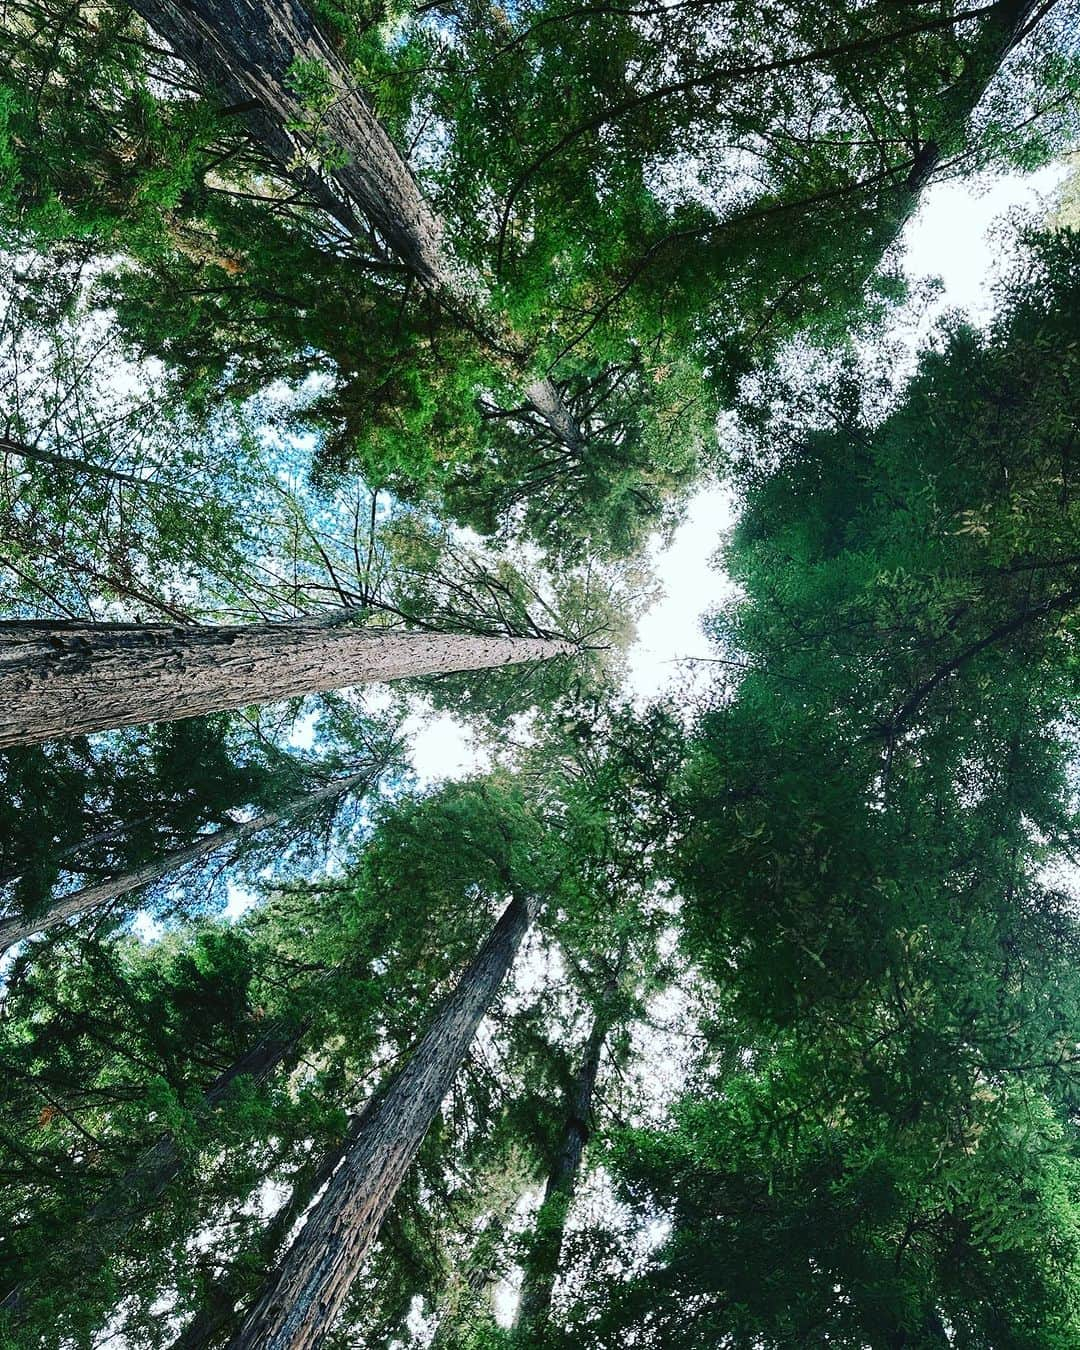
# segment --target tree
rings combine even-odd
[[[669,1215],[671,1232],[625,1290],[582,1300],[569,1327],[599,1344],[667,1344],[676,1326],[684,1343],[787,1345],[814,1335],[851,1345],[1062,1344],[1077,1336],[1075,1071],[1072,1044],[1076,927],[1072,901],[1046,868],[1072,851],[1076,810],[1069,783],[1072,699],[1068,444],[1075,240],[1034,238],[988,332],[957,325],[929,352],[893,406],[874,419],[843,382],[820,396],[812,421],[767,464],[745,463],[746,508],[729,552],[746,594],[718,622],[726,677],[699,722],[681,797],[687,814],[672,863],[685,903],[685,949],[714,987],[715,1010],[701,1028],[702,1058],[663,1130],[627,1131],[615,1148],[624,1195],[644,1218]]]
[[[547,1330],[555,1280],[558,1271],[568,1209],[572,1201],[586,1143],[590,1133],[590,1118],[606,1028],[598,1018],[591,1029],[582,1060],[564,1103],[565,1121],[556,1156],[544,1184],[543,1198],[536,1222],[536,1230],[526,1264],[514,1326],[526,1345],[542,1344]]]
[[[390,1084],[348,1150],[278,1270],[271,1273],[267,1285],[230,1344],[234,1346],[317,1346],[324,1342],[400,1184],[455,1075],[484,1014],[498,990],[537,911],[540,897],[515,896],[398,1076]]]
[[[647,6],[628,15],[546,3],[516,10],[512,19],[472,5],[454,27],[431,102],[454,136],[437,180],[448,204],[471,191],[463,245],[476,259],[491,259],[509,295],[530,291],[530,301],[549,319],[552,359],[617,338],[620,323],[646,348],[657,323],[682,334],[681,347],[706,346],[710,377],[730,399],[741,377],[797,332],[823,339],[848,329],[865,305],[863,293],[924,186],[945,162],[958,173],[993,155],[1030,162],[1070,121],[1054,122],[1068,98],[1050,54],[1058,40],[1044,10],[1012,2],[973,10],[799,8]],[[1031,85],[1007,64],[1007,56],[1020,40],[1035,76]],[[548,293],[532,298],[541,277]],[[552,273],[551,258],[570,258]]]
[[[119,1340],[132,1350],[291,1347],[845,1346],[1062,1349],[1080,1340],[1080,992],[1076,906],[1076,647],[1080,584],[1073,459],[1080,246],[1071,231],[1025,231],[992,323],[943,322],[903,384],[870,339],[903,293],[898,239],[922,192],[938,178],[1044,163],[1075,137],[1077,76],[1070,10],[1029,0],[801,5],[690,0],[625,8],[527,0],[507,11],[484,4],[115,3],[12,0],[0,22],[0,609],[0,935],[41,934],[4,958],[0,1028],[0,1339],[38,1350]],[[652,584],[639,557],[705,471],[734,483],[742,511],[722,554],[737,588],[714,620],[713,687],[650,709],[623,706],[619,661]],[[492,766],[469,780],[417,791],[402,762],[400,717],[426,707],[470,719]],[[366,706],[352,684],[403,677]],[[122,895],[139,896],[144,920],[125,923]]]
[[[122,935],[107,941],[66,927],[29,946],[18,959],[8,991],[0,1057],[5,1066],[4,1197],[24,1219],[6,1225],[4,1292],[20,1290],[7,1312],[22,1342],[47,1344],[57,1328],[84,1338],[115,1314],[133,1339],[160,1337],[160,1293],[172,1289],[172,1317],[211,1309],[220,1318],[263,1281],[273,1250],[258,1197],[263,1187],[298,1206],[320,1159],[335,1153],[378,1081],[390,1076],[481,939],[489,918],[475,887],[496,904],[502,892],[495,868],[506,842],[473,792],[451,789],[443,799],[370,806],[379,823],[353,869],[324,881],[293,880],[281,873],[262,882],[267,898],[234,924],[219,918],[174,929],[151,948]],[[231,1271],[235,1301],[222,1307],[221,1272]],[[95,1149],[79,1149],[88,1134],[100,1141]],[[441,826],[445,847],[431,851]]]
[[[41,912],[69,875],[88,882],[135,870],[160,854],[183,846],[203,829],[241,806],[270,809],[282,787],[286,794],[297,786],[260,741],[240,719],[221,715],[94,740],[77,739],[66,744],[12,749],[0,758],[4,795],[0,880],[5,892],[5,908],[17,908],[28,917]]]
[[[152,369],[133,358],[113,326],[91,305],[79,279],[32,256],[2,263],[3,312],[0,316],[0,591],[5,609],[21,617],[151,617],[181,621],[221,605],[225,579],[242,591],[253,557],[266,549],[265,521],[273,506],[253,409],[218,408],[208,419],[193,418],[177,400],[165,397]]]
[[[225,27],[221,12],[146,11],[191,62],[189,74],[126,11],[86,26],[35,0],[6,37],[19,80],[10,89],[12,230],[45,251],[77,247],[110,262],[97,293],[139,349],[160,358],[197,409],[286,383],[315,390],[296,413],[321,435],[316,457],[324,473],[358,465],[368,483],[499,531],[528,529],[544,549],[622,551],[670,518],[689,477],[716,462],[712,425],[718,403],[735,399],[742,376],[798,333],[827,344],[879,309],[899,283],[877,269],[930,172],[1042,159],[1069,134],[1071,69],[1054,16],[1014,3],[943,13],[800,11],[797,16],[695,6],[586,16],[549,2],[506,19],[478,8],[449,16],[404,12],[393,43],[362,13],[311,16],[298,5]],[[479,297],[480,319],[427,299],[424,288]],[[543,397],[523,398],[510,366],[523,363],[547,380]],[[358,232],[342,183],[382,224]],[[79,122],[68,115],[72,88],[94,115]],[[59,51],[40,38],[59,24],[67,40]],[[1023,41],[1024,77],[1005,58]],[[560,504],[573,501],[588,512],[574,522]],[[740,180],[739,155],[756,167]]]
[[[372,772],[366,770],[330,781],[285,804],[281,809],[215,830],[187,847],[169,852],[145,865],[137,871],[117,876],[67,893],[53,901],[46,910],[30,918],[0,921],[0,950],[5,950],[16,942],[148,886],[222,850],[235,848],[250,837],[315,810],[323,804],[362,786],[371,786]]]
[[[23,744],[127,725],[180,718],[374,680],[399,678],[541,659],[571,651],[570,644],[551,639],[423,633],[358,632],[350,627],[303,624],[184,627],[62,623],[48,624],[25,621],[0,624],[4,721],[0,726],[0,745]]]

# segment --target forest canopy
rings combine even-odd
[[[9,0],[0,17],[0,1340],[10,1350],[793,1350],[1071,1350],[1080,1345],[1080,383],[1080,15],[1073,0],[596,3],[360,0]],[[912,224],[947,190],[964,204],[947,242],[976,251],[975,193],[1041,171],[1057,198],[998,225],[995,286],[983,313],[939,305],[907,264]],[[669,634],[659,693],[635,686],[636,636],[667,582],[704,618],[709,655],[690,661]],[[710,519],[703,593],[667,565],[683,524],[724,502],[734,524]],[[466,740],[468,763],[424,765],[416,746],[451,729]]]

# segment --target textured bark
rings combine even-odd
[[[268,132],[265,119],[271,119],[275,129],[304,127],[307,131],[292,130],[291,136],[317,150],[327,141],[345,160],[329,171],[340,187],[356,203],[393,250],[428,288],[457,295],[461,288],[442,249],[442,226],[423,198],[415,179],[361,92],[355,86],[346,65],[300,0],[165,0],[134,0],[133,7],[210,86],[239,85],[258,104],[262,116],[253,129],[275,140],[269,148],[276,159],[282,159],[281,130]],[[329,83],[329,100],[319,115],[306,108],[291,86],[297,61],[315,63]]]
[[[570,413],[558,391],[550,380],[532,382],[525,390],[526,399],[541,416],[558,439],[574,452],[579,451],[583,445],[583,435],[580,427]]]
[[[574,1194],[588,1137],[592,1104],[607,1027],[606,1021],[598,1015],[593,1025],[578,1072],[567,1096],[567,1112],[560,1144],[546,1181],[544,1197],[537,1219],[537,1231],[524,1267],[522,1286],[514,1326],[520,1342],[527,1346],[541,1346],[547,1328],[570,1204]]]
[[[392,632],[294,624],[254,624],[241,627],[0,622],[0,747],[66,738],[125,726],[178,719],[362,683],[490,667],[544,658],[573,650],[570,643],[555,640],[439,633]]]
[[[272,1217],[258,1240],[258,1253],[262,1266],[269,1266],[292,1226],[301,1216],[314,1196],[329,1181],[362,1128],[370,1111],[366,1109],[351,1118],[344,1137],[339,1144],[327,1151],[321,1159],[311,1162],[296,1182],[288,1200]],[[247,1271],[245,1265],[239,1264],[232,1268],[210,1289],[205,1303],[172,1345],[170,1350],[207,1350],[234,1332],[241,1317],[236,1307],[245,1292]]]
[[[428,290],[455,308],[470,313],[476,326],[497,349],[513,354],[516,366],[524,363],[519,340],[488,314],[477,278],[470,277],[445,246],[445,226],[423,196],[417,181],[332,44],[299,0],[135,0],[132,7],[167,41],[181,59],[213,87],[243,92],[256,103],[251,128],[275,160],[288,165],[293,140],[319,152],[329,145],[333,167],[327,170],[345,196],[341,208],[331,211],[340,221],[348,220],[348,200],[354,200],[390,248]],[[551,380],[541,379],[530,384],[525,396],[571,449],[578,447],[583,435]],[[290,88],[296,61],[314,62],[329,84],[327,104],[316,116]],[[309,170],[303,172],[303,185],[326,210],[328,188]]]
[[[135,870],[80,889],[55,899],[41,914],[27,918],[16,917],[0,921],[0,953],[16,942],[162,879],[189,865],[284,821],[300,817],[328,801],[370,779],[370,773],[364,772],[340,778],[294,799],[278,810],[206,834],[187,847],[170,851]]]
[[[482,1019],[497,994],[537,908],[537,901],[518,896],[511,902],[404,1067],[388,1087],[305,1222],[280,1267],[273,1273],[237,1335],[229,1343],[231,1350],[315,1350],[327,1337],[400,1185],[446,1095]]]

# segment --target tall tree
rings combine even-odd
[[[589,1034],[582,1059],[563,1102],[565,1118],[554,1161],[545,1180],[542,1200],[523,1273],[523,1278],[514,1326],[523,1345],[538,1346],[545,1342],[569,1207],[573,1199],[586,1143],[591,1132],[591,1117],[606,1029],[598,1016]]]
[[[0,775],[4,784],[0,856],[0,883],[4,890],[4,910],[18,909],[28,916],[41,912],[59,888],[133,871],[159,855],[183,846],[202,830],[243,806],[265,811],[300,785],[284,771],[296,758],[283,762],[240,718],[221,715],[88,741],[81,739],[57,745],[11,749],[0,756]]]
[[[402,13],[393,43],[362,12],[312,15],[299,5],[254,10],[226,27],[223,12],[154,6],[150,21],[173,34],[193,73],[179,69],[126,10],[92,27],[52,12],[52,0],[27,0],[34,20],[7,35],[19,81],[11,90],[14,228],[46,247],[72,235],[112,264],[101,291],[123,329],[174,373],[197,407],[221,406],[210,391],[245,396],[281,381],[315,390],[300,415],[321,434],[317,457],[325,473],[358,464],[370,483],[449,510],[473,526],[530,532],[545,549],[626,550],[664,521],[694,473],[714,460],[715,402],[735,399],[743,374],[797,333],[832,342],[900,284],[877,268],[931,169],[1043,158],[1069,133],[1072,69],[1057,12],[1001,3],[976,9],[863,12],[684,6],[587,15],[549,2],[514,12]],[[305,186],[282,186],[282,135],[322,162],[322,187],[353,175],[356,193],[393,221],[417,267],[490,294],[536,374],[547,373],[563,412],[516,392],[505,354],[482,344],[459,316],[418,302],[415,270],[395,262],[374,238],[343,242]],[[67,108],[76,86],[95,115],[74,124]],[[994,77],[1014,40],[1025,43],[1025,75],[1010,62]],[[39,37],[59,23],[68,39],[59,51]],[[423,263],[441,216],[437,263]],[[137,264],[116,268],[118,251]]]
[[[713,1345],[719,1335],[775,1347],[823,1335],[843,1345],[1064,1344],[1077,1335],[1077,1138],[1071,1026],[1076,1016],[1074,904],[1052,869],[1074,850],[1075,587],[1069,478],[1076,240],[1034,238],[987,331],[955,324],[882,416],[862,407],[851,384],[821,390],[808,427],[744,469],[745,510],[728,555],[746,592],[723,615],[721,669],[731,673],[700,720],[684,788],[687,813],[673,868],[683,893],[685,948],[715,989],[716,1011],[701,1027],[703,1060],[661,1131],[627,1132],[617,1167],[642,1219],[666,1212],[673,1226],[640,1279],[606,1299],[608,1322],[586,1298],[576,1312],[598,1344],[666,1344]]]
[[[367,1120],[286,1255],[230,1344],[235,1347],[313,1347],[324,1343],[397,1190],[449,1088],[487,1010],[498,991],[539,908],[540,896],[518,895],[513,898],[469,968]]]
[[[366,770],[335,779],[284,804],[281,808],[213,831],[184,848],[177,849],[147,863],[138,869],[64,894],[54,899],[45,910],[30,917],[0,920],[0,950],[5,950],[16,942],[102,906],[113,900],[149,886],[223,850],[232,850],[251,837],[317,810],[320,806],[362,786],[371,786],[373,772]]]
[[[573,645],[556,639],[365,631],[307,623],[269,625],[182,627],[64,623],[48,624],[25,621],[0,624],[0,682],[5,710],[0,727],[0,745],[26,744],[134,724],[181,718],[360,683],[490,667],[569,654]]]
[[[260,109],[259,127],[271,119],[323,159],[348,200],[355,201],[381,236],[422,284],[455,307],[474,311],[473,321],[518,365],[526,365],[519,339],[490,316],[478,282],[447,252],[444,226],[424,198],[418,183],[347,67],[306,6],[296,3],[240,9],[207,4],[191,8],[140,0],[135,8],[210,87],[241,86]],[[584,437],[552,381],[542,378],[530,381],[524,390],[528,401],[558,439],[576,451]],[[271,149],[275,148],[282,132],[275,129]]]
[[[220,917],[171,929],[151,947],[122,934],[107,939],[64,927],[25,949],[12,966],[1,1042],[6,1127],[0,1145],[8,1212],[24,1220],[6,1224],[0,1254],[5,1292],[19,1291],[5,1312],[21,1343],[47,1345],[56,1331],[84,1338],[114,1318],[134,1344],[161,1338],[160,1298],[167,1289],[177,1319],[206,1308],[224,1326],[235,1304],[248,1301],[289,1228],[267,1233],[266,1195],[303,1208],[312,1164],[336,1151],[375,1085],[395,1071],[485,932],[487,903],[477,908],[477,885],[492,903],[503,893],[493,871],[506,844],[473,792],[458,788],[432,800],[368,803],[377,828],[344,875],[296,881],[286,871],[248,885],[261,900],[234,923]],[[337,842],[347,856],[369,832],[362,825]],[[230,1276],[233,1303],[224,1302],[223,1271]],[[92,1134],[99,1146],[83,1151],[79,1142]]]

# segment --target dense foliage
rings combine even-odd
[[[0,1344],[14,1349],[569,1350],[569,1346],[1069,1350],[1080,1343],[1080,936],[1078,905],[1080,249],[1068,179],[1051,224],[1011,223],[1011,263],[987,321],[946,314],[904,373],[888,326],[906,305],[904,228],[936,181],[1035,169],[1077,148],[1076,7],[1023,0],[828,3],[420,4],[11,0],[0,12],[0,693],[16,711],[0,731]],[[696,489],[720,483],[735,494],[738,520],[716,560],[735,584],[707,622],[714,652],[695,681],[647,704],[624,683],[635,623],[656,594],[649,565]],[[19,712],[56,680],[107,708],[101,733],[19,734]],[[408,740],[454,715],[476,751],[465,775],[433,782],[410,767]],[[265,703],[243,633],[309,653],[294,699]],[[205,680],[200,642],[234,682],[207,716],[184,716],[184,695]],[[354,634],[371,664],[327,673],[316,649],[324,632]],[[112,710],[154,679],[173,718],[145,726]],[[405,637],[432,658],[413,668],[379,655]]]

